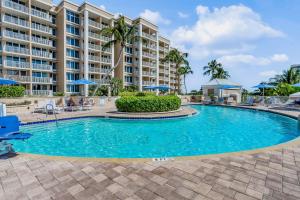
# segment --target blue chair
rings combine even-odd
[[[24,140],[29,138],[33,135],[32,134],[26,133],[21,133],[19,129],[20,124],[17,116],[6,116],[4,117],[0,117],[0,142],[4,140]]]

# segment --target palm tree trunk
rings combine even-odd
[[[186,96],[187,95],[187,91],[186,80],[186,75],[184,73],[184,80],[185,92]]]
[[[177,93],[180,94],[180,75],[178,74],[176,74],[177,78]]]
[[[114,67],[109,70],[104,76],[104,80],[106,80],[107,78],[107,81],[109,76],[110,74],[110,73],[116,69],[119,64],[121,60],[122,56],[121,57],[124,48],[125,47],[121,45],[121,48],[118,55],[118,59],[117,62]],[[111,88],[109,84],[108,86],[108,95],[109,99],[111,95]],[[95,90],[94,91],[93,96],[95,96],[95,94],[97,91],[99,87],[98,83],[97,86]]]

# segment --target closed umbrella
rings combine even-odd
[[[15,85],[19,83],[13,80],[9,79],[0,78],[0,85]]]

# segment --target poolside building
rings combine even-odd
[[[219,99],[222,98],[226,100],[231,99],[235,102],[238,103],[242,102],[241,101],[242,91],[242,86],[239,84],[226,79],[214,79],[203,85],[202,84],[203,96],[206,98],[215,97]]]
[[[52,0],[1,0],[1,28],[0,77],[14,79],[26,88],[26,95],[52,96],[56,92],[62,92],[66,94],[87,94],[88,90],[87,86],[72,85],[72,81],[85,78],[103,85],[108,84],[104,77],[117,61],[118,49],[117,45],[103,51],[102,45],[112,39],[100,34],[102,28],[114,25],[115,15],[88,3],[77,4],[64,0],[57,5],[53,5]],[[141,92],[145,86],[158,85],[166,85],[174,89],[177,82],[174,73],[175,69],[174,65],[160,62],[171,48],[169,39],[159,36],[159,27],[143,18],[131,19],[126,17],[126,22],[129,26],[136,22],[138,26],[137,34],[143,39],[133,44],[128,44],[122,54],[122,59],[117,69],[109,75],[123,80],[124,88],[135,84]]]

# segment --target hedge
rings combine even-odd
[[[181,105],[181,101],[179,97],[175,96],[153,96],[149,95],[151,96],[125,96],[120,98],[116,100],[116,106],[118,110],[118,111],[125,112],[161,112],[177,110],[179,109]]]
[[[25,88],[21,86],[0,86],[0,97],[22,97],[24,96]]]
[[[120,95],[121,97],[130,96],[156,96],[156,93],[154,92],[130,92],[124,91],[126,92],[121,92]]]

